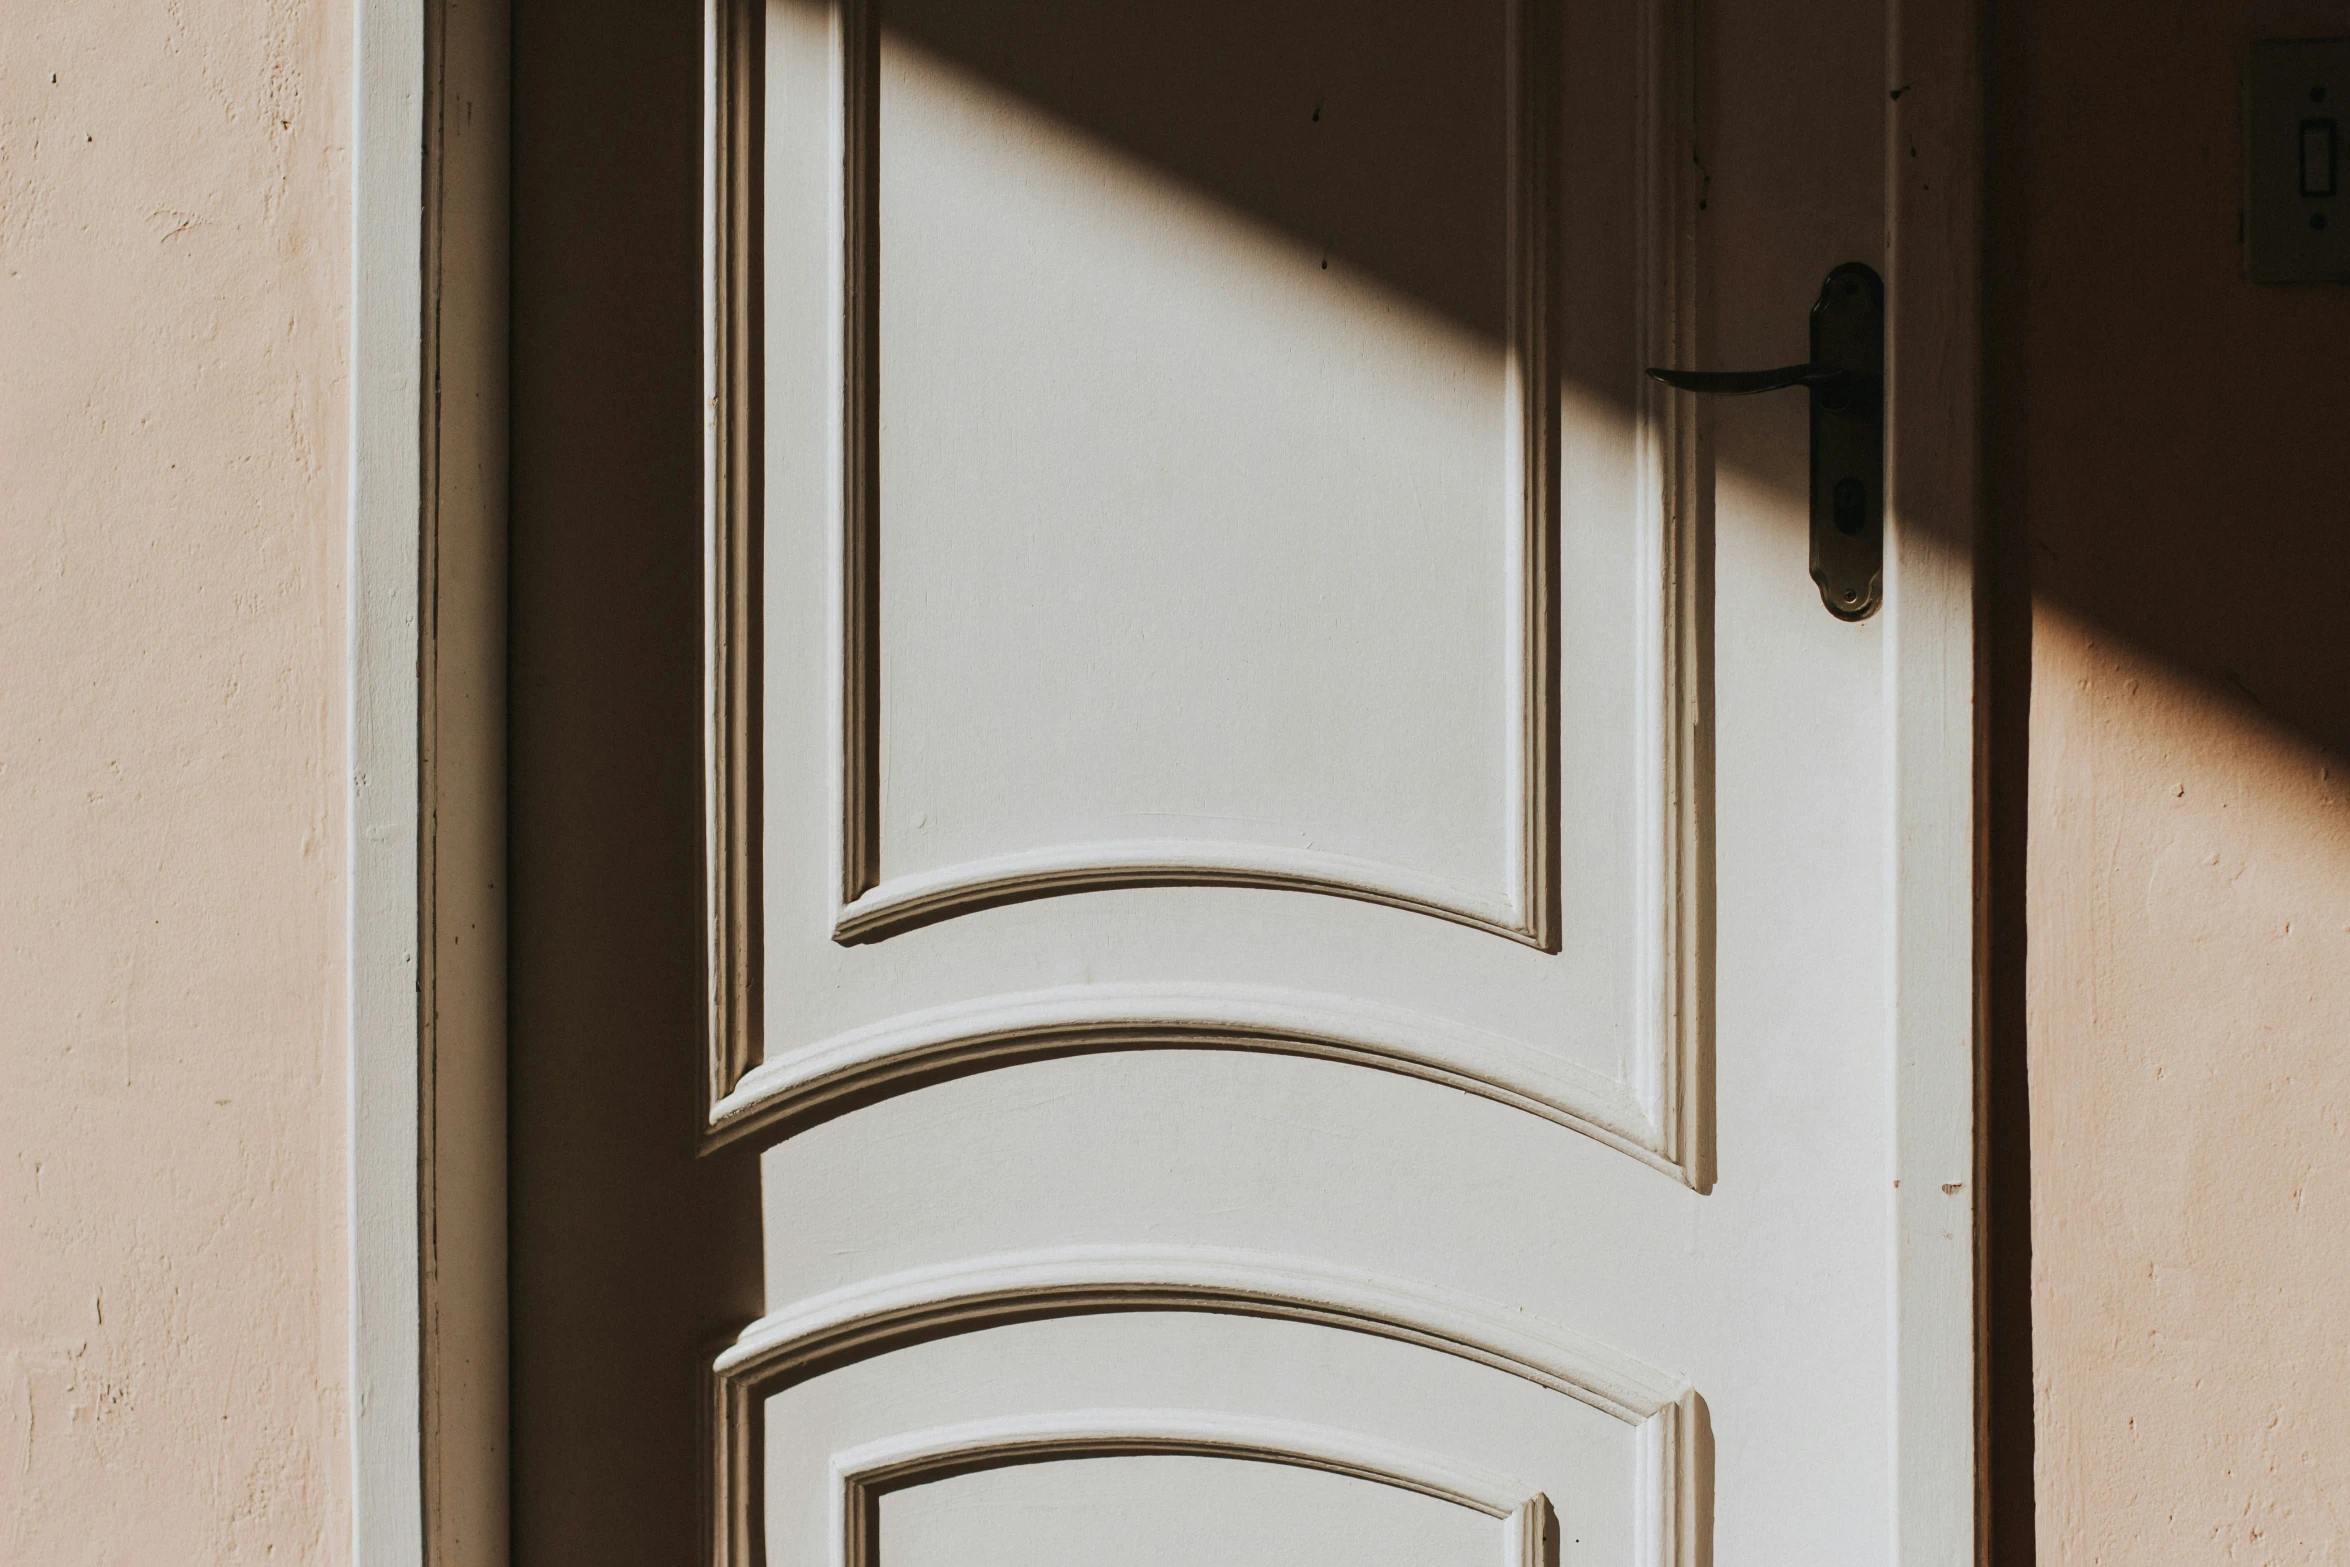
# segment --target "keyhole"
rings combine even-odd
[[[1857,478],[1847,477],[1838,481],[1832,493],[1832,512],[1834,525],[1838,532],[1848,537],[1858,535],[1863,529],[1866,494],[1864,486]]]

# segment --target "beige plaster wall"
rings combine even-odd
[[[347,1556],[342,1205],[340,682],[348,197],[348,6],[311,0],[9,0],[0,33],[0,890],[0,1560],[13,1564],[311,1562]]]
[[[2340,759],[2142,650],[2047,609],[2036,625],[2032,874],[2035,1337],[2038,1363],[2040,1560],[2047,1564],[2155,1562],[2330,1563],[2350,1556],[2350,1091],[2350,772]]]
[[[2250,39],[2350,33],[2350,8],[2336,3],[2142,5],[2139,0],[2066,0],[1993,12],[1993,487],[2010,569],[2028,573],[2030,657],[2027,874],[2031,1323],[2041,1564],[2350,1562],[2350,918],[2350,287],[2253,287],[2239,275],[2237,74]]]

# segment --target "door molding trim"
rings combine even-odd
[[[1076,1246],[995,1256],[908,1270],[811,1297],[753,1322],[711,1365],[709,1398],[711,1495],[707,1503],[712,1567],[748,1567],[762,1559],[764,1508],[763,1401],[798,1377],[927,1338],[1040,1317],[1143,1310],[1212,1312],[1298,1321],[1400,1341],[1467,1359],[1563,1394],[1634,1427],[1640,1445],[1635,1504],[1643,1567],[1699,1567],[1706,1558],[1700,1538],[1702,1398],[1684,1381],[1586,1336],[1466,1294],[1299,1258],[1217,1248]]]
[[[1555,1517],[1546,1495],[1510,1478],[1395,1447],[1348,1431],[1221,1412],[1149,1409],[1095,1409],[973,1422],[884,1438],[834,1455],[829,1465],[831,1567],[878,1567],[874,1539],[879,1497],[886,1491],[953,1475],[1016,1464],[1136,1455],[1206,1457],[1310,1469],[1401,1489],[1470,1510],[1502,1522],[1500,1567],[1542,1567]]]
[[[838,910],[832,939],[845,944],[882,939],[903,930],[1008,902],[1092,890],[1153,886],[1232,886],[1347,897],[1438,918],[1548,951],[1551,937],[1534,928],[1527,910],[1548,900],[1536,896],[1493,897],[1492,893],[1394,863],[1326,851],[1233,841],[1140,839],[1069,844],[982,858],[876,880]]]
[[[1980,1130],[1985,881],[1977,584],[1981,532],[1980,357],[1982,122],[1981,0],[1888,0],[1886,147],[1888,246],[1885,648],[1891,808],[1888,1028],[1894,1054],[1890,1204],[1897,1253],[1890,1288],[1895,1360],[1894,1559],[1903,1567],[1974,1567],[1983,1549]]]
[[[832,1455],[833,1497],[843,1523],[856,1518],[865,1497],[958,1472],[1041,1460],[1140,1455],[1210,1456],[1316,1469],[1395,1487],[1499,1519],[1509,1519],[1547,1502],[1535,1489],[1505,1476],[1397,1447],[1340,1429],[1238,1414],[1184,1409],[1088,1409],[975,1421],[887,1437]],[[835,1528],[835,1541],[846,1540],[848,1529]],[[867,1566],[853,1549],[846,1561]]]
[[[1671,1156],[1664,1131],[1630,1085],[1502,1035],[1395,1007],[1300,991],[1255,986],[1095,984],[980,998],[897,1016],[789,1051],[755,1066],[712,1111],[707,1135],[720,1142],[818,1112],[844,1098],[902,1089],[941,1072],[1081,1051],[1147,1048],[1254,1050],[1343,1061],[1447,1085],[1552,1120],[1687,1183],[1692,1174]]]
[[[507,201],[507,11],[503,0],[359,0],[355,8],[346,716],[346,1119],[352,1560],[358,1567],[494,1567],[507,1559],[504,1051],[504,826]]]
[[[760,723],[761,466],[757,415],[760,366],[757,270],[762,112],[758,0],[704,0],[703,125],[703,283],[704,793],[708,1104],[715,1104],[761,1059]]]

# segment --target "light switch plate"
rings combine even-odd
[[[2350,120],[2350,38],[2260,41],[2252,45],[2247,71],[2244,119],[2245,155],[2244,262],[2249,279],[2259,283],[2350,282]]]

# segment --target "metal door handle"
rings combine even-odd
[[[1846,621],[1864,620],[1878,609],[1882,595],[1883,421],[1883,284],[1874,269],[1855,261],[1831,270],[1810,313],[1811,362],[1758,371],[1693,371],[1650,367],[1648,376],[1681,390],[1707,395],[1746,395],[1802,387],[1810,390],[1810,572],[1830,613]]]
[[[1803,386],[1815,387],[1847,384],[1853,379],[1848,371],[1808,363],[1756,371],[1692,371],[1652,368],[1646,372],[1653,378],[1677,389],[1708,395],[1748,395]]]

